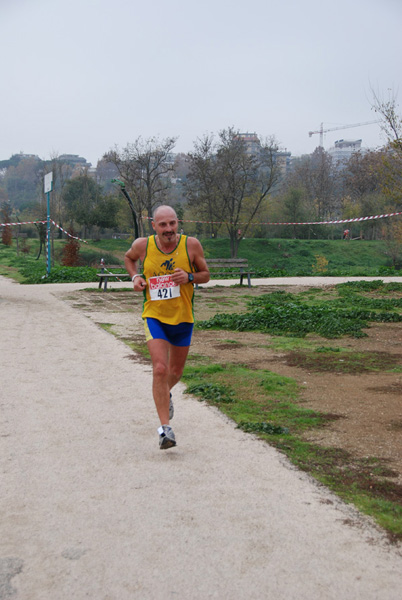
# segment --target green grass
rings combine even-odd
[[[391,267],[385,252],[387,246],[381,241],[367,241],[321,240],[261,239],[243,239],[239,247],[238,256],[248,259],[250,267],[255,273],[251,277],[296,276],[327,275],[332,276],[382,276],[399,273]],[[27,243],[30,248],[30,255],[17,257],[15,244],[10,248],[0,244],[0,274],[6,274],[22,282],[37,282],[46,274],[45,257],[43,253],[39,261],[34,261],[40,244],[37,239],[27,239]],[[89,240],[87,244],[81,243],[80,258],[83,266],[98,268],[100,259],[104,258],[107,264],[122,264],[125,252],[129,249],[133,239],[107,239],[99,241]],[[230,258],[229,239],[213,239],[207,238],[201,240],[207,258]],[[32,265],[35,272],[39,270],[38,263],[42,266],[41,276],[31,281],[25,272],[21,277],[20,270],[27,264]],[[68,278],[65,273],[60,281],[83,281],[78,277],[87,277],[88,282],[92,280],[89,270],[86,275],[72,273]],[[65,240],[56,239],[54,243],[55,251],[55,269],[58,263]],[[328,262],[326,271],[316,273],[317,256],[324,257]]]
[[[113,329],[114,325],[115,324],[109,323],[99,323],[99,326],[106,331],[115,335],[115,333]]]
[[[363,329],[368,327],[370,322],[402,322],[402,304],[401,297],[369,298],[354,290],[362,288],[345,287],[336,285],[337,296],[320,296],[319,291],[314,297],[312,294],[298,295],[281,291],[261,295],[248,301],[248,311],[241,313],[217,313],[214,317],[197,323],[197,327],[203,329],[220,329],[234,331],[256,331],[279,335],[303,337],[309,334],[316,334],[325,338],[336,338],[344,336],[362,337],[366,335]],[[391,290],[382,282],[366,282],[371,284],[372,288],[380,291],[384,294],[402,291],[402,284],[392,284]]]
[[[243,422],[247,423],[265,421],[268,415],[271,424],[288,428],[298,431],[302,431],[321,421],[321,416],[314,412],[297,405],[293,401],[299,396],[296,381],[265,370],[252,371],[248,368],[236,365],[199,365],[186,365],[183,378],[187,385],[187,392],[200,397],[217,405],[230,417],[238,423]]]
[[[286,275],[299,276],[314,275],[314,267],[317,263],[317,256],[322,256],[328,261],[327,270],[318,274],[333,276],[347,275],[352,276],[370,276],[385,275],[388,271],[393,272],[388,258],[385,253],[386,247],[382,241],[368,241],[320,240],[260,239],[246,239],[241,241],[238,253],[238,257],[247,258],[249,263],[256,272],[253,277],[264,276]],[[202,242],[207,258],[230,258],[230,252],[229,239],[204,239]]]
[[[38,261],[34,255],[17,255],[15,248],[10,248],[0,244],[0,274],[12,278],[20,283],[26,283],[30,284],[45,283],[86,282],[94,282],[98,280],[96,274],[98,270],[94,268],[86,266],[74,267],[66,267],[57,262],[51,266],[51,271],[49,276],[47,276],[47,266],[45,254],[40,255]]]
[[[144,340],[144,342],[133,341],[132,339],[118,336],[123,342],[135,352],[139,354],[144,358],[150,360],[150,356],[148,348]]]

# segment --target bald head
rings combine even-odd
[[[168,218],[169,219],[173,218],[177,219],[177,215],[175,211],[171,206],[165,205],[161,205],[154,210],[153,215],[153,220],[155,221],[163,215],[164,218]]]

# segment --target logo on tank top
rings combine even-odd
[[[173,271],[175,267],[175,263],[173,258],[167,260],[161,264],[161,268],[165,267],[166,271]]]

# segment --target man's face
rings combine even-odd
[[[158,238],[166,242],[170,242],[175,241],[178,228],[178,221],[174,211],[169,209],[162,209],[157,212],[155,217],[152,223],[154,229],[158,236]]]

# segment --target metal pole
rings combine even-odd
[[[133,216],[134,226],[134,230],[135,238],[136,240],[139,236],[138,225],[137,221],[137,217],[132,201],[125,188],[121,188],[121,190],[128,202]]]
[[[51,264],[50,233],[50,192],[47,192],[47,275],[50,275],[51,268]]]
[[[116,179],[112,179],[110,183],[115,183],[119,185],[121,191],[127,200],[132,214],[134,225],[134,236],[136,240],[139,236],[138,221],[136,212],[132,201],[130,197],[125,188],[125,183],[120,180]]]

